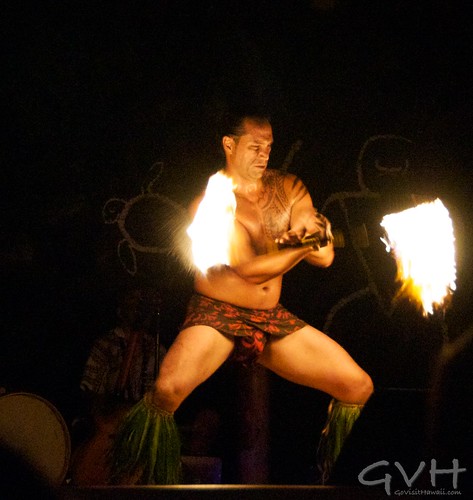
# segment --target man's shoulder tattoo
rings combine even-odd
[[[263,194],[260,200],[260,207],[262,211],[264,220],[265,232],[269,238],[274,239],[289,228],[291,208],[295,199],[299,198],[301,189],[304,188],[302,182],[295,178],[294,183],[289,189],[286,187],[287,181],[287,175],[282,172],[275,170],[267,170],[263,179]]]

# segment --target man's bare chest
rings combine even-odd
[[[255,246],[264,245],[269,241],[273,241],[283,233],[289,229],[290,215],[290,205],[287,199],[276,196],[272,192],[266,193],[259,197],[251,199],[241,196],[237,196],[236,219],[245,227],[249,234],[252,241]]]

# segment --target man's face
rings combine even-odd
[[[240,137],[232,140],[232,152],[228,157],[228,166],[231,173],[242,179],[251,181],[255,181],[261,178],[267,166],[273,141],[272,128],[268,122],[259,123],[252,120],[246,119],[243,124],[244,132]]]

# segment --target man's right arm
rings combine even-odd
[[[231,263],[229,267],[240,277],[246,281],[253,284],[261,284],[284,274],[291,269],[312,252],[314,248],[309,246],[305,247],[290,247],[261,255],[257,255],[253,248],[249,235],[245,227],[236,220],[235,227],[235,235],[232,250]]]

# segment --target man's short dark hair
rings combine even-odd
[[[244,120],[250,120],[255,122],[258,124],[262,124],[271,123],[271,119],[268,113],[260,110],[249,110],[247,111],[237,111],[226,113],[222,121],[220,129],[220,137],[227,136],[241,136],[243,133]]]

